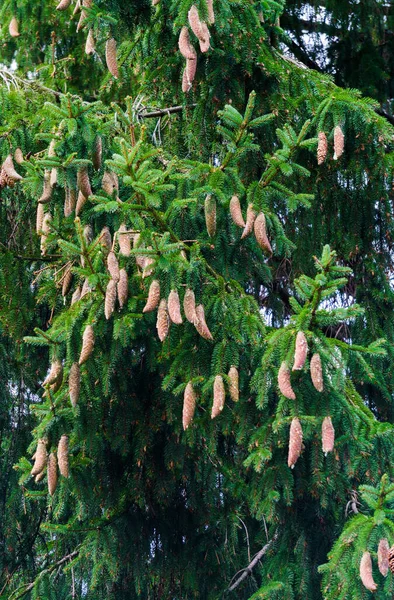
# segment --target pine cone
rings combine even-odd
[[[390,550],[387,538],[382,538],[379,543],[377,552],[378,560],[378,565],[380,573],[385,577],[387,576],[389,568],[389,552]]]
[[[35,483],[39,483],[43,478],[44,480],[45,474],[45,470],[42,471],[42,472],[37,475],[36,475],[34,479]]]
[[[40,235],[42,230],[43,223],[44,217],[44,205],[40,203],[39,202],[37,206],[36,219],[36,233]]]
[[[71,299],[71,306],[81,299],[81,289],[78,285],[74,292]]]
[[[182,91],[185,93],[189,92],[191,88],[196,74],[197,64],[197,59],[186,59],[186,66],[183,74],[182,83]]]
[[[334,130],[334,160],[338,160],[342,155],[344,150],[344,135],[340,126],[336,126]]]
[[[225,390],[224,386],[223,379],[220,375],[216,375],[214,382],[213,397],[213,402],[211,414],[211,419],[216,418],[220,414],[224,407],[225,399]]]
[[[181,30],[179,37],[178,43],[179,49],[181,53],[186,59],[193,60],[197,60],[197,55],[195,50],[190,41],[188,26],[184,26]]]
[[[388,557],[389,565],[390,570],[393,575],[394,573],[394,546],[392,546],[389,551]]]
[[[45,204],[49,203],[52,197],[52,188],[50,180],[50,172],[47,170],[45,170],[44,175],[43,186],[43,190],[41,195],[38,201],[40,203]]]
[[[117,64],[116,47],[116,40],[112,38],[106,41],[106,61],[107,67],[112,76],[117,79],[119,77],[119,73]]]
[[[183,415],[182,414],[183,429],[186,430],[189,426],[193,418],[195,410],[196,402],[196,396],[191,382],[189,382],[186,387],[184,392]]]
[[[77,32],[78,32],[82,29],[85,19],[86,21],[87,15],[86,11],[82,9],[79,21],[77,25]],[[82,0],[82,6],[84,7],[91,8],[93,3],[93,0]]]
[[[235,366],[231,366],[230,370],[229,371],[228,376],[230,380],[229,390],[230,396],[233,401],[234,402],[238,402],[239,398],[239,376],[237,368]]]
[[[111,234],[109,229],[106,225],[102,230],[100,236],[100,242],[102,247],[108,249],[106,250],[111,250],[112,246],[112,239]]]
[[[114,252],[110,251],[107,258],[107,267],[112,279],[117,282],[119,281],[120,275],[119,266],[117,258]]]
[[[192,86],[192,85],[188,78],[186,67],[183,72],[182,81],[182,92],[184,93],[188,93],[190,90]]]
[[[107,320],[112,316],[115,307],[116,297],[117,282],[112,279],[111,278],[107,285],[105,299],[105,316]]]
[[[130,256],[131,250],[131,242],[130,233],[124,233],[128,231],[126,226],[123,222],[119,228],[117,236],[118,238],[119,247],[120,253],[124,256]]]
[[[168,299],[168,310],[169,316],[171,320],[174,324],[182,324],[183,320],[182,319],[180,307],[180,301],[178,293],[176,290],[171,290]]]
[[[68,457],[69,449],[69,439],[67,435],[62,435],[59,442],[58,447],[57,454],[59,470],[62,476],[69,478],[69,455]]]
[[[119,185],[118,180],[118,176],[114,173],[109,171],[105,171],[102,180],[102,188],[108,195],[112,196],[115,189],[118,193]]]
[[[15,16],[13,16],[9,25],[9,32],[10,36],[15,38],[20,36],[19,29],[19,25],[17,20]]]
[[[213,337],[206,323],[205,317],[204,308],[202,304],[201,304],[196,307],[197,324],[196,322],[195,326],[198,332],[203,338],[209,340],[213,340]]]
[[[72,274],[71,267],[68,267],[63,277],[62,286],[62,296],[65,297],[68,293],[70,289],[72,281]]]
[[[63,369],[62,362],[58,359],[56,359],[56,360],[52,362],[50,371],[45,379],[42,384],[43,387],[47,385],[52,385],[56,383],[61,377],[62,380],[63,374]]]
[[[170,324],[169,317],[167,309],[167,303],[164,297],[160,302],[158,310],[157,319],[157,323],[156,325],[159,338],[162,343],[165,340],[169,332],[169,328]]]
[[[198,317],[196,311],[195,296],[192,290],[188,288],[185,293],[183,305],[185,316],[188,321],[194,325],[198,324]]]
[[[85,329],[83,334],[82,341],[82,347],[80,356],[79,361],[79,365],[84,364],[89,358],[92,353],[95,341],[94,331],[92,326],[88,325]]]
[[[95,170],[98,171],[100,170],[102,163],[102,150],[103,152],[102,138],[98,135],[95,139],[94,149],[93,153],[92,158],[93,165]],[[93,34],[92,32],[92,36],[93,38]],[[93,42],[94,44],[94,39]]]
[[[77,180],[78,188],[86,199],[92,194],[92,191],[89,178],[88,169],[87,167],[83,167],[78,170],[77,176]]]
[[[83,233],[84,239],[87,246],[88,246],[92,243],[94,234],[93,233],[93,229],[91,225],[89,224],[87,224],[84,228]]]
[[[201,39],[199,39],[199,44],[201,52],[203,53],[207,52],[210,48],[210,33],[208,28],[205,22],[201,22]]]
[[[81,299],[86,295],[92,291],[91,286],[90,288],[89,282],[87,278],[85,278],[82,288],[80,296],[80,300]]]
[[[373,592],[377,590],[377,586],[373,579],[372,568],[372,563],[371,556],[369,552],[364,552],[361,559],[360,564],[360,577],[363,584],[366,589]]]
[[[152,275],[154,271],[155,270],[151,268],[151,265],[153,265],[155,261],[151,256],[144,256],[142,278],[144,278],[148,277]],[[152,247],[148,245],[147,250],[152,250]]]
[[[55,454],[51,453],[48,458],[47,473],[48,490],[50,495],[53,496],[56,490],[57,486],[58,475],[57,470],[57,462]]]
[[[52,168],[50,172],[50,185],[52,189],[57,183],[58,179],[58,172],[57,168]]]
[[[24,159],[22,151],[19,147],[17,147],[14,153],[14,159],[17,164],[20,165],[24,162]]]
[[[331,417],[325,417],[322,424],[322,450],[326,456],[328,452],[332,452],[334,448],[335,435],[335,431],[332,422]]]
[[[288,459],[288,467],[293,468],[301,454],[302,449],[302,445],[303,435],[301,424],[298,418],[293,418],[290,428],[289,444]]]
[[[323,392],[324,387],[322,370],[322,366],[320,356],[317,352],[312,357],[310,363],[310,371],[312,382],[316,390],[320,392]]]
[[[213,24],[215,23],[215,18],[213,6],[213,0],[207,0],[208,18],[208,24],[212,25]]]
[[[262,250],[272,255],[272,249],[269,240],[267,236],[266,227],[266,221],[264,213],[260,213],[256,218],[254,222],[254,230],[255,238]]]
[[[119,280],[117,284],[117,290],[119,305],[121,309],[127,303],[128,294],[128,276],[126,271],[123,267],[120,271],[120,276]]]
[[[90,29],[89,30],[85,45],[85,53],[88,55],[93,54],[95,51],[95,43],[93,31],[94,30]]]
[[[80,369],[79,364],[75,362],[71,366],[69,374],[69,394],[71,403],[74,408],[76,407],[79,397],[80,393],[81,379]]]
[[[252,232],[256,216],[256,212],[254,211],[253,206],[252,204],[249,204],[247,210],[246,222],[244,230],[242,234],[241,239],[243,239],[247,237]]]
[[[209,237],[214,237],[216,233],[216,201],[211,194],[208,194],[205,199],[204,208],[205,212],[205,216],[206,226]]]
[[[87,199],[80,190],[78,193],[77,204],[76,202],[75,212],[76,216],[79,216],[87,200]]]
[[[233,221],[238,227],[245,228],[246,226],[245,222],[243,218],[242,212],[239,199],[235,194],[231,199],[230,204],[230,213]]]
[[[17,173],[14,167],[12,156],[10,153],[6,158],[2,165],[2,169],[10,180],[15,181],[13,182],[19,181],[23,179],[21,175]]]
[[[143,313],[151,312],[156,309],[159,303],[160,299],[160,285],[157,280],[153,280],[150,285],[148,295],[147,301],[143,309]]]
[[[56,5],[56,10],[62,11],[67,9],[70,5],[71,4],[71,0],[61,0],[57,6]]]
[[[295,352],[294,363],[292,369],[293,371],[302,369],[304,365],[307,356],[308,350],[308,346],[306,337],[303,331],[298,331],[296,338]]]
[[[50,232],[50,224],[51,226],[52,217],[50,213],[45,213],[43,219],[41,230],[42,232],[40,246],[42,255],[45,256],[47,247],[47,237]]]
[[[76,195],[75,190],[66,185],[65,190],[64,212],[64,217],[69,217],[72,213],[76,206]]]
[[[47,454],[46,445],[47,443],[45,439],[40,439],[37,445],[37,449],[35,455],[35,461],[33,467],[31,471],[31,475],[35,476],[42,472],[46,466],[47,460]]]
[[[288,399],[295,400],[296,397],[291,385],[291,379],[290,370],[287,365],[286,362],[282,362],[281,366],[278,373],[278,384],[280,392]]]
[[[202,30],[202,23],[200,20],[197,7],[193,4],[188,13],[188,20],[191,28],[193,32],[199,40],[204,40]]]
[[[327,155],[328,148],[328,144],[326,134],[323,132],[319,132],[318,137],[317,158],[318,165],[320,165],[324,163]]]

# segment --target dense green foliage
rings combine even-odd
[[[197,74],[188,94],[181,92],[185,60],[176,46],[193,0],[157,3],[94,0],[59,12],[53,2],[5,0],[1,3],[0,92],[0,163],[10,155],[21,178],[0,175],[0,350],[1,354],[0,435],[1,452],[0,598],[174,599],[353,599],[373,597],[359,578],[360,556],[370,551],[379,600],[393,596],[392,574],[385,579],[377,570],[377,546],[382,537],[394,545],[393,490],[394,417],[392,368],[394,349],[392,268],[394,129],[390,103],[394,62],[391,8],[377,1],[355,4],[349,28],[348,3],[230,2],[215,3],[209,52],[200,52],[195,34],[189,36],[197,52]],[[159,282],[162,300],[176,289],[182,304],[188,288],[203,307],[211,336],[185,319],[162,336],[168,318],[159,311],[159,337],[156,329],[157,311],[143,312],[152,282]],[[55,493],[47,493],[54,476],[49,463],[39,482],[31,475],[33,455],[40,443],[55,457],[63,434],[69,437],[70,477],[59,475]],[[230,201],[236,194],[243,212],[264,213],[271,251],[252,233],[246,237],[230,216]],[[309,351],[304,367],[289,374],[295,400],[278,389],[278,369],[293,366],[297,334],[304,331]],[[94,348],[82,366],[79,400],[70,402],[70,386],[88,325],[94,328]],[[113,309],[109,290],[117,277],[107,260],[112,250],[127,281],[128,299]],[[288,465],[289,429],[297,417],[303,428],[302,452],[292,470]],[[191,383],[197,399],[194,419],[185,431],[181,422],[186,384]],[[329,416],[335,429],[334,451],[322,453],[322,423]],[[226,404],[218,416],[210,418],[217,377],[224,382]],[[117,40],[118,79],[106,69],[106,40]],[[311,381],[310,362],[316,352],[322,361],[324,391]],[[319,132],[328,136],[328,155],[320,165],[316,161]],[[239,373],[239,402],[233,399],[229,369],[235,365]],[[92,191],[82,206],[73,202],[89,177]],[[333,157],[340,127],[346,148],[337,161]],[[208,5],[202,0],[196,4],[201,20],[209,20]],[[51,365],[61,365],[63,376],[47,381]],[[85,54],[87,34],[94,36],[96,51]],[[243,571],[260,550],[260,559],[247,574]],[[315,32],[306,45],[302,31]]]

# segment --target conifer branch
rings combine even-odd
[[[276,531],[272,539],[266,544],[263,547],[255,556],[246,568],[241,571],[239,577],[228,587],[227,591],[230,592],[236,589],[244,579],[249,576],[254,568],[260,560],[268,551],[278,536],[278,532]]]

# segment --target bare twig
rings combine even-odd
[[[238,587],[243,580],[251,574],[253,569],[259,561],[267,552],[270,548],[273,543],[277,538],[279,532],[275,532],[273,538],[266,544],[263,547],[255,556],[246,568],[242,570],[240,576],[236,579],[234,583],[230,584],[227,591],[231,592]]]

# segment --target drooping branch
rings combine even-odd
[[[234,583],[230,583],[227,591],[230,592],[234,590],[239,586],[241,582],[249,576],[254,568],[260,560],[268,551],[278,536],[278,532],[276,531],[272,539],[264,545],[262,549],[257,553],[253,559],[246,568],[242,570],[237,578]]]

